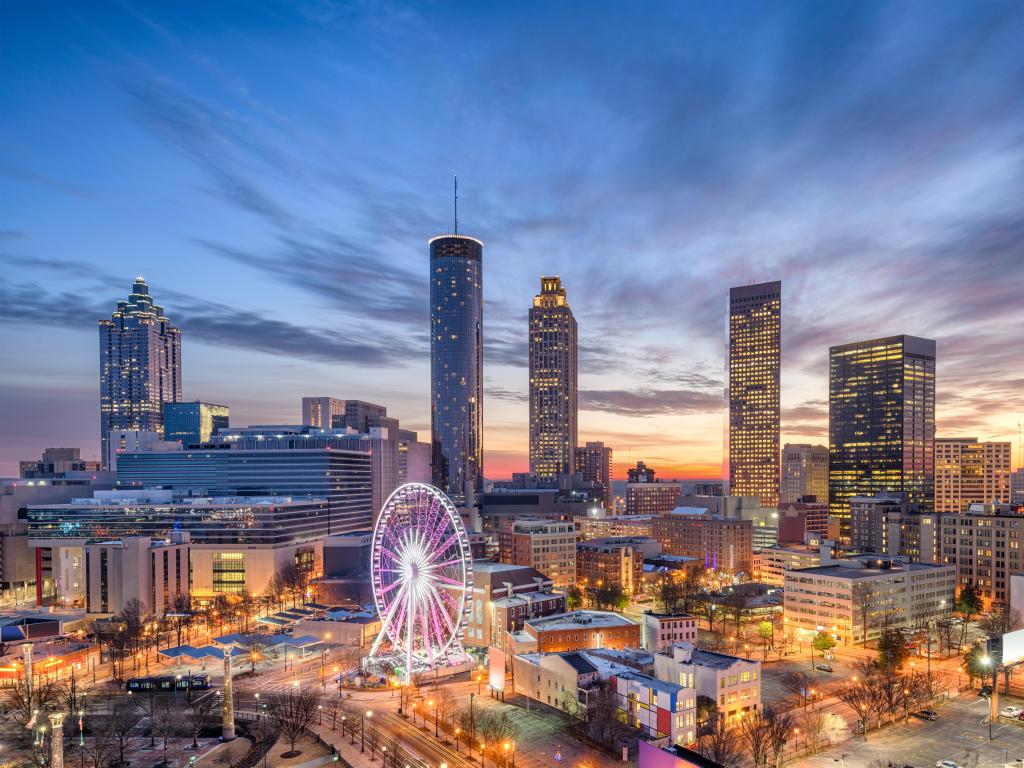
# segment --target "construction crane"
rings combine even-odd
[[[1019,418],[1016,433],[1018,437],[1017,464],[1018,468],[1024,467],[1024,423]],[[984,438],[987,440],[1014,434],[1013,430],[991,435]]]

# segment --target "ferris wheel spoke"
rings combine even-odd
[[[449,560],[437,563],[432,563],[429,567],[430,571],[455,565],[463,564],[465,562],[463,558],[455,558]]]
[[[449,607],[447,603],[443,598],[441,593],[438,592],[435,586],[431,584],[430,586],[431,600],[436,609],[436,613],[442,616],[447,626],[448,632],[455,633],[455,627],[449,614]]]
[[[403,597],[407,588],[406,582],[395,582],[401,584],[401,588],[390,607],[382,623],[381,632],[385,632],[391,624],[395,616],[399,611],[404,602]]]

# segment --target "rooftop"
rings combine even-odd
[[[838,564],[786,571],[790,573],[813,576],[820,576],[845,579],[879,578],[911,572],[918,572],[955,567],[950,565],[929,564],[921,563],[891,563],[891,561],[875,561],[879,563],[890,563],[890,567],[865,567],[864,562],[873,562],[869,560],[846,560]]]
[[[554,631],[581,627],[602,628],[638,626],[634,621],[620,614],[608,611],[579,610],[535,619],[527,620],[526,624],[539,631]]]

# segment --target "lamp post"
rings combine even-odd
[[[459,736],[461,732],[461,728],[457,727],[454,730],[454,735],[456,744],[457,752],[460,751],[459,742]]]
[[[511,768],[515,768],[515,741],[507,741],[503,746],[507,756],[511,749]]]
[[[361,745],[360,751],[362,754],[365,750],[365,720],[371,718],[373,714],[372,710],[368,710],[361,716],[360,723]]]

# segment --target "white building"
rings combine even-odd
[[[655,655],[655,676],[661,680],[694,689],[697,696],[705,696],[715,701],[719,712],[729,719],[759,710],[761,703],[761,665],[759,661],[696,649],[692,643],[678,643]]]
[[[642,618],[641,630],[642,634],[642,647],[651,653],[656,654],[673,644],[679,642],[690,642],[696,644],[698,630],[696,617],[688,614],[668,614],[645,611]]]
[[[130,600],[137,599],[143,604],[146,614],[159,616],[167,612],[177,594],[189,594],[189,560],[190,538],[188,532],[176,532],[166,539],[152,539],[148,537],[127,537],[114,541],[89,543],[84,546],[84,573],[82,578],[87,613],[107,615],[119,613]]]

